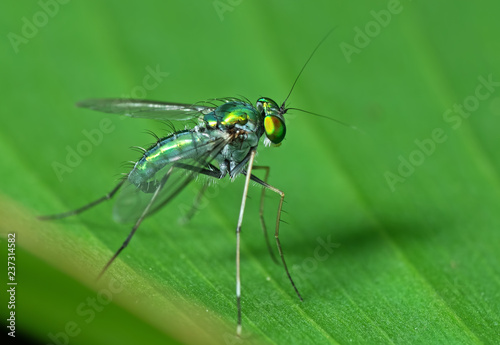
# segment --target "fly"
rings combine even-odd
[[[113,211],[113,218],[119,222],[134,222],[132,229],[123,243],[102,269],[98,277],[102,275],[125,248],[145,218],[151,215],[166,205],[200,174],[216,179],[221,179],[228,176],[232,179],[241,174],[245,175],[245,182],[236,230],[236,280],[237,334],[241,335],[240,236],[249,184],[251,180],[262,186],[260,218],[268,248],[272,254],[262,213],[265,189],[280,195],[275,228],[275,239],[281,263],[298,298],[303,300],[288,270],[279,237],[280,218],[285,195],[283,191],[267,183],[270,168],[266,166],[255,166],[254,161],[258,144],[262,136],[266,146],[279,146],[286,135],[285,115],[287,111],[296,108],[287,108],[285,104],[292,92],[298,79],[316,51],[331,32],[331,30],[319,43],[313,51],[297,76],[284,102],[280,105],[270,98],[262,97],[253,105],[247,99],[227,98],[219,100],[220,104],[186,104],[128,99],[91,99],[76,103],[79,107],[136,118],[176,121],[196,120],[197,124],[191,129],[179,131],[157,140],[156,144],[143,151],[143,155],[134,165],[130,172],[106,195],[76,210],[58,214],[38,217],[42,220],[63,218],[81,213],[113,197],[118,194]],[[263,180],[252,174],[255,169],[266,169],[266,174]],[[303,111],[310,114],[325,117],[314,113]]]

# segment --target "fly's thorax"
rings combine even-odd
[[[225,103],[218,107],[212,112],[205,115],[203,119],[208,129],[214,129],[225,130],[234,129],[241,130],[247,132],[253,133],[259,137],[262,135],[262,118],[260,113],[252,105],[245,102],[237,101],[231,101]]]
[[[222,175],[228,173],[233,177],[239,173],[243,167],[237,168],[244,162],[252,148],[256,147],[263,133],[263,118],[254,106],[246,102],[240,101],[228,101],[218,107],[213,111],[203,116],[203,119],[207,132],[228,135],[230,139],[227,143],[215,157],[218,163]]]
[[[286,129],[284,117],[286,110],[283,106],[279,107],[275,101],[269,98],[265,97],[260,97],[256,103],[256,107],[258,111],[261,115],[263,119],[264,132],[268,141],[267,143],[271,143],[275,145],[280,145],[286,134]]]

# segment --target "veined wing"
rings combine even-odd
[[[119,194],[113,209],[113,218],[118,222],[123,223],[134,222],[138,220],[147,208],[146,217],[157,211],[172,200],[177,195],[201,172],[210,170],[209,165],[217,155],[231,139],[228,135],[213,137],[211,140],[201,145],[197,145],[190,149],[185,151],[172,162],[164,166],[150,179],[144,182],[144,186],[150,185],[152,187],[147,192],[129,181],[127,181]]]
[[[76,106],[103,112],[123,115],[136,118],[142,118],[162,120],[178,120],[180,121],[189,120],[193,118],[213,111],[216,107],[212,107],[195,104],[190,105],[186,104],[144,100],[134,99],[108,98],[102,99],[90,99],[78,102]]]

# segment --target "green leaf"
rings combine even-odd
[[[142,2],[92,1],[63,3],[49,1],[12,3],[2,14],[3,31],[0,93],[2,97],[0,212],[5,284],[7,280],[7,233],[16,233],[16,333],[48,344],[225,343],[323,344],[366,343],[465,344],[498,343],[500,322],[499,216],[500,193],[498,135],[500,120],[500,56],[498,2],[362,1],[356,3],[261,1],[168,2],[153,0]],[[315,45],[333,27],[337,27],[306,67],[289,100],[289,106],[326,115],[358,127],[358,131],[295,110],[287,114],[287,136],[280,148],[259,147],[257,164],[271,166],[270,183],[285,192],[285,212],[279,234],[289,268],[305,301],[300,302],[280,266],[273,263],[267,252],[259,222],[259,187],[251,187],[242,232],[242,285],[243,337],[236,338],[235,267],[235,231],[244,179],[223,180],[209,188],[208,201],[186,226],[177,222],[191,205],[201,184],[195,182],[167,207],[144,222],[128,246],[99,282],[94,278],[125,239],[131,227],[111,221],[112,201],[78,216],[57,221],[38,221],[35,216],[72,210],[102,196],[112,189],[119,173],[126,172],[122,162],[138,159],[129,146],[147,146],[153,139],[144,133],[147,128],[163,136],[166,127],[156,122],[97,113],[75,108],[73,103],[88,98],[129,96],[187,103],[213,98],[242,95],[252,100],[264,95],[281,103]],[[267,193],[265,215],[271,232],[279,197]],[[9,294],[5,294],[0,312],[4,320],[10,317]]]

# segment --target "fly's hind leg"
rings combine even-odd
[[[99,204],[104,201],[111,199],[118,191],[123,185],[126,179],[121,180],[111,191],[102,197],[84,206],[74,210],[62,213],[42,216],[36,217],[40,220],[52,220],[64,218],[75,215],[79,214]]]
[[[106,264],[100,273],[97,279],[101,277],[118,256],[128,245],[130,241],[144,219],[148,214],[151,208],[159,193],[163,187],[166,183],[172,172],[173,168],[172,166],[159,182],[156,189],[153,194],[150,201],[149,201],[138,220],[136,222],[134,226],[125,240],[120,247]]]

